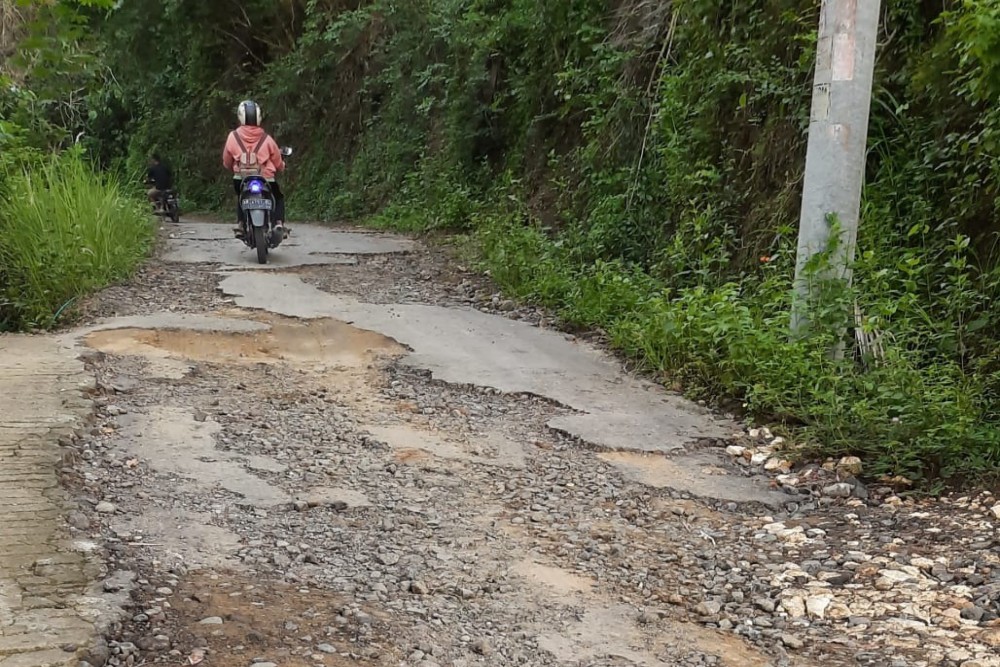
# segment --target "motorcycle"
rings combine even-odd
[[[160,193],[158,200],[152,204],[154,216],[169,218],[174,223],[179,223],[179,200],[176,190],[171,189]]]
[[[285,237],[285,233],[274,229],[273,211],[276,205],[276,199],[267,180],[258,173],[246,175],[241,178],[239,199],[245,226],[245,231],[242,240],[249,248],[256,250],[259,264],[267,264],[269,250],[278,247]],[[281,151],[282,156],[286,158],[292,155],[293,149],[285,146]]]

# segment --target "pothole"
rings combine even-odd
[[[706,655],[715,657],[715,664],[721,667],[770,667],[773,663],[768,657],[736,637],[692,623],[674,621],[667,618],[648,618],[642,623],[637,622],[636,610],[628,605],[592,599],[584,612],[573,618],[567,618],[560,624],[540,629],[539,646],[562,662],[576,664],[595,664],[596,659],[615,660],[615,664],[641,665],[645,667],[672,667],[689,656]]]
[[[621,470],[628,476],[646,485],[656,488],[665,488],[684,481],[693,481],[696,476],[727,474],[714,467],[699,470],[690,464],[684,465],[661,455],[627,452],[608,452],[599,454],[599,458]]]
[[[167,499],[161,499],[161,506],[150,505],[143,508],[142,512],[123,513],[115,517],[112,523],[114,534],[128,546],[155,544],[162,562],[169,568],[180,566],[188,568],[234,566],[239,562],[232,557],[241,544],[239,535],[225,528],[213,524],[214,517],[209,513],[167,506]]]
[[[467,438],[450,440],[440,435],[420,430],[405,424],[380,426],[372,425],[364,427],[374,438],[387,444],[395,450],[395,459],[401,463],[422,463],[432,457],[451,460],[520,469],[525,466],[525,456],[523,447],[517,442],[497,433],[485,434],[466,443]]]
[[[511,570],[527,582],[526,594],[528,598],[542,604],[587,609],[573,616],[564,616],[562,622],[539,627],[539,646],[564,663],[591,664],[600,659],[616,660],[615,664],[641,665],[645,667],[672,667],[687,647],[688,652],[715,656],[720,667],[769,667],[772,663],[767,657],[738,638],[691,623],[679,621],[652,613],[640,614],[633,606],[612,601],[597,590],[597,582],[586,576],[528,558],[517,563]]]
[[[213,420],[199,421],[191,410],[162,406],[156,406],[142,412],[121,417],[122,427],[115,442],[124,455],[137,457],[159,472],[179,476],[176,488],[196,491],[222,489],[241,498],[244,503],[258,507],[270,507],[292,501],[290,494],[246,471],[239,458],[216,448],[216,437],[222,430],[221,424]],[[255,459],[258,469],[265,461],[265,456]],[[267,461],[275,468],[279,462]]]
[[[281,318],[269,318],[269,328],[263,331],[243,332],[202,331],[178,329],[167,330],[132,328],[103,330],[89,334],[85,339],[86,345],[109,354],[154,358],[180,358],[184,360],[232,365],[289,363],[294,366],[308,366],[310,370],[362,368],[379,358],[400,356],[407,351],[390,338],[334,319],[322,319],[303,322]]]
[[[709,497],[732,502],[763,502],[771,499],[749,478],[734,475],[718,465],[718,459],[712,456],[710,452],[698,452],[676,457],[634,452],[606,452],[596,455],[602,460],[612,465],[626,478],[649,487],[678,490],[704,497]]]
[[[536,589],[539,585],[560,601],[566,604],[572,604],[577,596],[592,591],[596,583],[591,579],[560,568],[547,565],[531,560],[523,560],[512,569],[514,573],[524,578]]]
[[[143,645],[160,643],[162,658],[156,662],[211,665],[215,667],[243,667],[255,663],[272,663],[286,667],[302,667],[388,664],[398,662],[390,642],[386,642],[382,619],[373,611],[369,613],[336,596],[284,583],[224,572],[212,574],[203,572],[194,574],[171,589],[159,589],[168,595],[144,601],[156,607],[148,622],[134,621],[125,627],[119,639]]]

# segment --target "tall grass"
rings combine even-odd
[[[114,174],[100,173],[77,153],[69,152],[4,175],[0,203],[0,327],[8,330],[53,327],[61,309],[75,298],[127,277],[151,248],[154,232],[151,217],[135,191]]]

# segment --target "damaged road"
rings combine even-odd
[[[64,540],[95,544],[88,586],[121,601],[118,614],[106,610],[96,638],[49,647],[95,667],[148,664],[200,664],[223,667],[298,667],[328,665],[532,666],[1000,665],[1000,559],[991,496],[917,503],[874,490],[869,500],[788,493],[764,468],[770,454],[733,457],[733,441],[768,452],[736,424],[623,371],[620,364],[593,346],[548,327],[543,314],[508,303],[439,253],[393,236],[301,226],[261,271],[219,225],[189,222],[172,228],[161,252],[131,283],[108,290],[89,304],[81,327],[46,340],[95,387],[93,423],[65,433],[63,479],[70,497]],[[26,664],[17,648],[0,653],[0,667]],[[0,561],[2,583],[26,562]]]

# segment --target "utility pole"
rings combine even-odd
[[[821,6],[816,65],[798,243],[792,323],[793,337],[806,333],[809,324],[806,304],[815,286],[804,271],[811,258],[830,247],[832,219],[838,221],[841,235],[839,247],[832,261],[833,275],[811,277],[851,280],[850,264],[854,261],[862,188],[865,174],[866,148],[876,47],[880,14],[880,0],[823,0]]]

